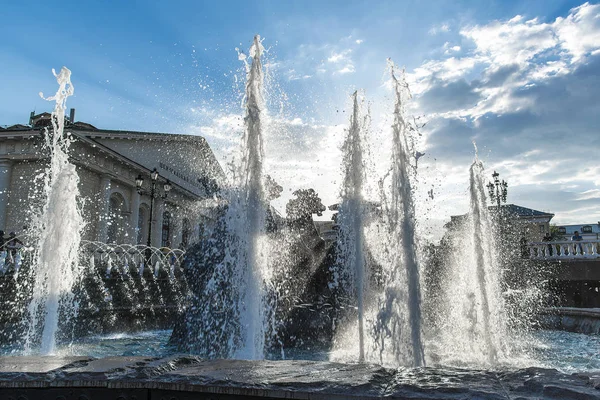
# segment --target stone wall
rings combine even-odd
[[[562,307],[560,308],[548,308],[543,310],[540,316],[540,320],[541,326],[547,329],[561,330],[578,333],[589,334],[600,334],[600,308],[588,308],[586,309],[570,307]]]
[[[5,227],[0,227],[7,233],[14,230],[18,234],[22,233],[23,227],[30,224],[32,214],[41,208],[42,204],[41,200],[42,198],[39,194],[43,187],[43,178],[35,179],[45,170],[45,166],[41,161],[22,161],[14,162],[12,166],[11,182],[9,199],[6,210],[6,222]]]

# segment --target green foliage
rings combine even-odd
[[[264,184],[267,197],[267,200],[270,201],[276,199],[280,197],[283,190],[283,187],[276,182],[270,175],[266,175],[265,178],[265,182]]]
[[[318,195],[313,189],[300,189],[293,192],[293,195],[297,197],[290,199],[286,206],[286,211],[288,220],[292,221],[307,220],[312,218],[312,214],[317,214],[318,216],[322,216],[322,212],[326,210],[326,209]]]
[[[550,235],[552,239],[552,241],[555,241],[566,240],[565,236],[559,232],[559,230],[558,226],[555,225],[557,224],[550,224]]]

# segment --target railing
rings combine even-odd
[[[107,266],[106,275],[109,276],[113,266],[122,266],[127,268],[132,266],[138,269],[140,275],[143,275],[145,268],[151,268],[155,276],[157,276],[161,268],[167,270],[172,277],[176,268],[181,268],[183,259],[185,254],[185,250],[177,249],[148,247],[144,245],[118,244],[109,244],[98,242],[87,241],[83,240],[81,243],[80,258],[82,253],[90,256],[89,261],[94,265],[96,261],[105,262]]]
[[[10,270],[14,271],[15,277],[24,261],[28,262],[32,253],[33,248],[24,244],[28,238],[26,235],[18,235],[20,236],[8,237],[4,237],[4,242],[0,244],[0,274],[3,274]]]
[[[581,241],[563,241],[541,242],[534,242],[528,244],[530,259],[589,259],[600,258],[600,240],[583,240]]]
[[[89,262],[93,265],[97,262],[106,263],[107,267],[106,271],[107,277],[113,268],[135,266],[141,276],[146,268],[150,268],[156,277],[161,269],[167,270],[173,276],[175,269],[182,267],[185,251],[180,249],[160,248],[150,247],[143,245],[119,244],[109,244],[98,242],[81,240],[79,255],[83,266]],[[10,242],[14,239],[0,244],[0,259],[0,274],[10,270],[18,271],[22,263],[32,256],[34,248],[28,245],[25,235],[19,238],[24,245],[11,246]]]

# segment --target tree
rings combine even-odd
[[[551,241],[555,241],[566,240],[565,235],[559,231],[559,227],[555,224],[550,224],[550,231]]]
[[[288,220],[293,223],[304,222],[310,221],[312,218],[312,214],[317,214],[318,216],[322,216],[322,214],[326,209],[318,195],[313,189],[300,189],[293,192],[293,195],[297,197],[290,199],[286,206],[286,211]]]
[[[266,193],[267,201],[271,201],[280,197],[283,190],[283,187],[276,182],[270,175],[265,175],[264,185]]]

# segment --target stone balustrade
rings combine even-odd
[[[570,241],[571,240],[546,242],[533,242],[528,244],[530,258],[535,259],[585,259],[600,258],[600,239],[596,239],[594,240]]]

